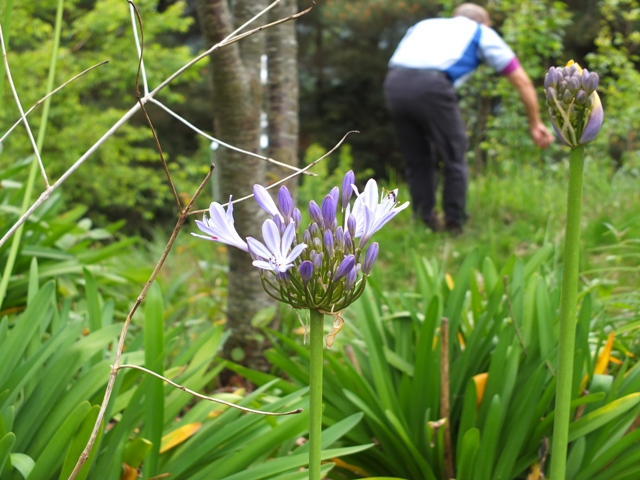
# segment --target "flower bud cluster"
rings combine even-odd
[[[591,142],[600,130],[603,120],[603,108],[596,90],[599,82],[598,74],[581,68],[577,63],[569,61],[566,67],[551,67],[545,78],[544,84],[546,100],[554,129],[559,139],[566,145],[573,147]]]
[[[200,237],[234,246],[249,253],[253,260],[253,265],[260,269],[263,286],[269,295],[296,308],[314,309],[329,312],[338,312],[354,301],[363,293],[367,277],[371,272],[379,252],[379,243],[369,243],[372,235],[410,204],[397,205],[397,191],[385,192],[378,199],[378,188],[374,179],[369,180],[362,194],[356,189],[354,172],[348,171],[344,178],[341,191],[338,187],[332,188],[319,205],[313,199],[308,206],[310,223],[304,230],[300,229],[302,214],[295,206],[289,191],[284,185],[280,188],[276,203],[264,187],[255,184],[254,195],[257,204],[271,216],[263,224],[262,230],[264,243],[252,237],[243,240],[235,230],[231,202],[226,212],[216,201],[211,204],[209,217],[195,223],[204,234],[193,234]],[[356,198],[352,206],[351,201],[355,193]]]

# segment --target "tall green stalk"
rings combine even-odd
[[[13,237],[10,250],[0,283],[0,308],[2,307],[6,294],[10,277],[13,271],[23,233],[24,223],[16,231]],[[62,16],[64,8],[64,0],[59,0],[57,7],[53,46],[50,61],[49,74],[46,89],[46,94],[50,93],[54,87],[55,74],[60,40],[62,21]],[[31,164],[23,198],[21,209],[21,215],[30,207],[35,182],[39,168],[38,162],[34,159]],[[41,152],[45,137],[51,97],[48,97],[44,102],[36,144],[38,151]],[[10,17],[9,13],[5,11],[5,19]]]
[[[567,205],[567,224],[565,237],[564,258],[560,312],[559,349],[559,362],[557,374],[557,383],[555,412],[550,473],[550,480],[565,480],[570,418],[570,405],[572,392],[573,367],[575,351],[576,318],[578,287],[580,230],[584,160],[584,146],[580,145],[572,149],[570,161],[569,187]]]
[[[317,310],[310,310],[310,416],[309,439],[309,480],[321,480],[321,441],[322,419],[322,399],[323,365],[324,315]]]

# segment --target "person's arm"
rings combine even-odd
[[[553,141],[554,137],[552,133],[548,130],[540,118],[538,101],[536,93],[532,83],[524,69],[520,65],[516,69],[506,75],[508,79],[515,87],[518,91],[522,102],[525,107],[529,124],[530,135],[536,144],[541,148],[546,148]]]

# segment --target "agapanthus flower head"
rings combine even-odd
[[[544,84],[546,100],[554,129],[560,141],[566,145],[574,147],[593,141],[602,126],[604,113],[600,99],[596,91],[599,81],[597,73],[583,69],[575,62],[569,61],[565,67],[551,67],[545,78]]]
[[[398,207],[397,191],[383,191],[379,198],[375,180],[370,180],[361,194],[355,186],[355,175],[350,170],[342,181],[342,191],[337,187],[332,188],[319,205],[313,199],[307,207],[312,221],[305,227],[301,225],[302,217],[286,187],[279,188],[276,203],[265,187],[254,185],[255,201],[269,216],[262,226],[263,242],[250,236],[244,242],[233,226],[232,205],[226,211],[217,203],[211,203],[210,218],[195,222],[204,235],[194,234],[203,238],[232,245],[249,253],[255,267],[259,268],[264,288],[269,295],[296,308],[314,309],[326,312],[339,312],[354,301],[363,293],[367,278],[378,255],[379,245],[375,242],[366,247],[372,235],[408,205],[408,201]],[[352,206],[351,200],[355,192],[356,198]],[[360,239],[356,246],[355,237]]]

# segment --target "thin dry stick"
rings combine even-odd
[[[522,335],[514,315],[512,303],[510,298],[509,291],[508,276],[505,275],[503,278],[503,282],[505,290],[505,293],[512,322],[511,322],[514,326],[515,331],[521,345],[523,353],[526,357],[527,351],[523,336]]]
[[[136,95],[140,104],[140,107],[144,114],[153,136],[156,143],[163,167],[176,202],[178,209],[182,212],[182,205],[174,183],[172,180],[164,154],[158,137],[155,129],[143,103],[140,101],[141,97],[139,89],[139,82],[141,74],[143,74],[145,88],[146,90],[146,77],[144,77],[143,65],[144,41],[144,31],[142,27],[142,21],[136,6],[132,0],[128,0],[131,9],[134,13],[134,19],[136,19],[140,28],[140,39],[139,43],[136,34],[136,41],[139,53],[139,62],[136,77],[135,87]],[[138,31],[134,22],[134,31]]]
[[[130,323],[133,316],[144,299],[148,291],[162,267],[177,237],[181,227],[184,223],[188,215],[189,210],[211,176],[214,166],[212,165],[209,172],[197,189],[186,208],[182,211],[170,238],[164,250],[149,279],[143,288],[134,305],[126,318],[122,328],[109,379],[101,407],[89,440],[85,448],[81,454],[72,473],[69,478],[69,480],[75,479],[82,466],[86,461],[98,435],[115,382],[120,363],[125,341]]]
[[[47,99],[74,81],[90,71],[102,65],[109,63],[108,61],[103,61],[86,69],[68,80],[37,101],[37,102],[26,111],[24,115],[27,116]],[[20,118],[10,127],[0,139],[1,144],[15,128],[22,122],[22,118]]]
[[[49,183],[45,169],[35,140],[23,109],[11,75],[1,24],[0,26],[0,41],[7,78],[14,97],[15,102],[21,115],[21,119],[24,124],[41,171],[41,173],[47,187],[49,187]]]
[[[150,102],[153,103],[198,134],[212,142],[215,142],[231,150],[269,162],[284,168],[296,171],[301,171],[298,167],[289,164],[283,163],[271,158],[263,156],[253,152],[241,149],[218,139],[208,134],[197,127],[166,106],[161,102],[154,98],[150,98]],[[314,173],[305,171],[301,173],[311,176],[318,176]]]
[[[299,175],[304,173],[308,170],[333,153],[338,148],[339,148],[346,139],[351,133],[359,133],[359,131],[354,130],[346,133],[338,143],[330,150],[322,156],[311,163],[302,169],[266,187],[267,190],[271,189]],[[255,195],[251,194],[237,199],[232,202],[227,202],[221,206],[225,207],[231,203],[236,204],[251,198]],[[189,215],[194,214],[199,214],[208,212],[207,208],[202,210],[196,210],[189,213]]]
[[[53,192],[77,170],[86,160],[92,154],[125,123],[140,109],[140,103],[136,103],[91,147],[53,184],[49,186],[23,215],[13,225],[0,240],[0,248],[33,213],[36,209],[49,199]],[[172,81],[190,67],[220,48],[233,43],[246,36],[297,18],[309,12],[313,8],[311,7],[301,12],[249,31],[239,36],[238,32],[282,1],[277,0],[238,29],[231,33],[228,37],[205,52],[197,56],[183,66],[170,76],[151,92],[140,100],[141,104],[147,102]]]
[[[450,416],[450,385],[449,362],[449,321],[445,316],[441,320],[441,349],[440,353],[441,387],[440,417],[445,419],[444,458],[445,478],[448,480],[454,478],[453,457],[451,437]]]
[[[157,373],[143,367],[137,365],[127,364],[119,365],[119,369],[123,369],[128,368],[140,370],[158,378],[183,391],[201,399],[217,403],[241,410],[248,413],[253,413],[268,416],[281,416],[297,414],[302,412],[301,408],[292,411],[284,412],[269,412],[247,408],[217,398],[206,396],[182,386]]]

